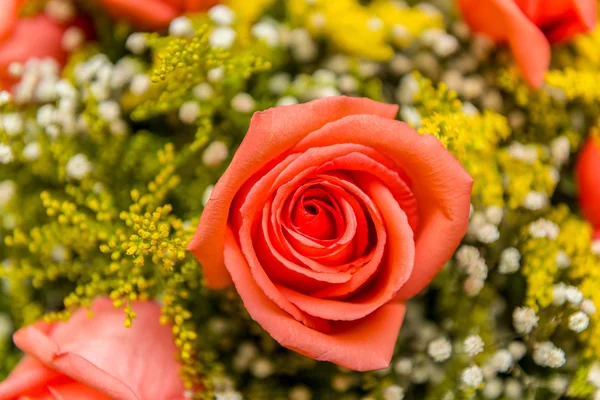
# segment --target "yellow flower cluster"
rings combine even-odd
[[[287,0],[286,5],[290,15],[290,19],[293,24],[304,27],[316,38],[326,38],[336,47],[345,53],[377,61],[384,61],[390,59],[394,53],[392,44],[402,48],[409,44],[425,30],[433,28],[439,28],[443,26],[443,21],[440,14],[434,14],[415,8],[410,8],[388,1],[376,1],[366,6],[361,5],[358,0],[339,0],[335,1],[321,0],[310,1],[300,0]]]
[[[440,140],[443,145],[451,151],[474,178],[473,201],[483,206],[503,206],[504,202],[503,197],[502,177],[500,171],[500,161],[498,147],[499,143],[507,139],[511,132],[505,117],[494,112],[486,111],[481,114],[467,115],[461,111],[462,104],[454,92],[448,90],[444,84],[434,87],[429,80],[418,77],[420,88],[415,97],[416,106],[423,116],[422,125],[418,132],[431,134]]]

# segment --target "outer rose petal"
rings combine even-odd
[[[389,303],[365,318],[355,322],[339,323],[337,332],[323,333],[307,327],[295,319],[270,300],[256,284],[250,273],[250,269],[236,242],[231,230],[227,228],[224,254],[228,264],[237,264],[241,266],[232,271],[232,278],[248,312],[271,336],[283,346],[319,361],[329,361],[350,369],[361,371],[386,368],[389,364],[405,312],[405,304],[396,302]]]
[[[10,35],[4,40],[0,42],[0,81],[7,82],[10,78],[7,70],[9,65],[13,62],[25,62],[26,60],[34,57],[39,58],[45,58],[49,57],[54,59],[61,63],[65,61],[66,53],[62,47],[62,37],[66,27],[59,24],[50,18],[44,15],[40,15],[30,18],[20,19],[15,25]],[[35,35],[31,33],[35,31]]]
[[[438,140],[429,135],[421,135],[404,123],[371,115],[352,115],[326,125],[321,129],[308,135],[294,146],[293,152],[302,152],[317,146],[328,146],[338,143],[355,143],[371,147],[394,160],[413,182],[412,190],[416,198],[419,211],[419,228],[415,237],[416,243],[415,263],[410,277],[397,294],[402,298],[409,298],[420,292],[433,278],[450,258],[466,232],[470,205],[470,197],[473,180],[454,157],[444,148]]]
[[[562,0],[567,2],[572,11],[572,16],[564,23],[558,24],[546,34],[551,42],[561,42],[569,39],[577,34],[593,30],[596,25],[597,17],[597,0]]]
[[[166,27],[172,19],[176,18],[183,10],[177,8],[173,1],[153,0],[99,0],[103,7],[111,14],[118,18],[122,18],[127,20],[139,27],[153,30]]]
[[[114,399],[121,400],[140,400],[154,398],[169,400],[180,398],[183,392],[183,385],[178,375],[179,365],[175,360],[176,350],[169,327],[161,326],[158,322],[160,314],[159,307],[154,303],[136,302],[133,306],[137,316],[131,328],[124,328],[122,311],[114,308],[109,298],[102,298],[95,301],[91,308],[95,317],[89,320],[85,309],[78,310],[66,324],[56,324],[50,332],[45,332],[34,326],[25,327],[15,334],[14,339],[17,346],[49,367]]]
[[[6,380],[0,383],[0,400],[4,400],[13,399],[21,395],[27,395],[40,389],[53,379],[60,375],[57,372],[47,367],[37,360],[30,356],[25,356],[19,363]]]
[[[494,40],[500,42],[508,42],[521,72],[529,84],[538,88],[542,83],[550,61],[550,46],[542,31],[530,20],[513,0],[458,0],[465,20],[476,31],[488,35]]]
[[[596,231],[596,237],[600,232],[600,177],[599,173],[600,169],[600,146],[595,138],[590,138],[584,145],[578,157],[576,168],[576,174],[579,191],[579,202],[586,219],[590,222]]]
[[[307,103],[273,108],[253,115],[247,135],[235,155],[229,167],[215,186],[210,199],[202,215],[198,229],[188,248],[198,259],[203,266],[208,285],[214,288],[225,287],[231,283],[231,279],[225,267],[223,257],[224,239],[231,203],[237,192],[250,177],[290,148],[303,137],[329,123],[350,115],[363,114],[377,115],[386,118],[395,118],[399,106],[380,103],[369,99],[345,97],[341,96],[321,99]]]
[[[4,5],[0,9],[0,42],[4,39],[9,35],[17,21],[18,15],[18,4],[17,0],[4,0]]]

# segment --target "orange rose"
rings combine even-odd
[[[156,30],[166,27],[174,18],[184,13],[202,11],[206,10],[218,3],[218,0],[99,0],[101,5],[115,18],[124,19],[136,26],[143,29]]]
[[[247,134],[229,167],[215,187],[203,213],[199,227],[189,247],[203,265],[209,287],[220,288],[233,282],[251,316],[282,345],[317,360],[326,360],[357,371],[388,367],[405,311],[405,300],[419,293],[431,280],[451,256],[465,233],[468,220],[472,179],[452,155],[432,136],[418,134],[405,123],[394,120],[399,107],[359,98],[331,97],[304,104],[273,108],[254,115]]]
[[[497,42],[508,42],[514,56],[522,74],[529,84],[538,88],[542,83],[550,61],[550,43],[567,40],[576,34],[592,30],[596,26],[597,10],[597,0],[458,0],[463,16],[473,30],[484,34]]]
[[[576,174],[579,193],[579,203],[586,218],[592,225],[595,231],[594,238],[600,240],[600,146],[597,140],[590,137],[584,145],[579,155],[576,166]]]
[[[0,89],[7,90],[13,85],[14,79],[8,72],[8,68],[13,62],[24,63],[31,58],[51,58],[62,64],[66,59],[68,54],[62,43],[63,35],[70,25],[61,23],[44,14],[40,14],[29,18],[18,18],[18,12],[25,0],[3,0],[4,4],[0,8]]]
[[[132,306],[137,316],[130,329],[123,325],[124,316],[123,311],[114,308],[111,300],[105,297],[95,300],[91,307],[94,316],[90,320],[85,309],[80,309],[65,323],[48,324],[41,321],[21,329],[14,336],[15,344],[27,354],[6,380],[0,384],[0,400],[14,400],[21,399],[36,400],[57,399],[72,400],[76,399],[97,400],[180,400],[184,398],[184,388],[178,372],[180,367],[175,358],[177,351],[170,328],[159,324],[160,310],[157,304],[148,302],[134,302]]]

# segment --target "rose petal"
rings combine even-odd
[[[553,43],[562,42],[569,39],[578,34],[590,31],[595,28],[597,19],[597,0],[572,0],[562,2],[570,8],[567,14],[563,16],[562,20],[551,25],[545,32],[549,40]]]
[[[374,202],[381,213],[385,224],[388,238],[384,260],[379,267],[378,275],[373,281],[372,285],[362,291],[355,297],[341,301],[335,300],[321,299],[299,293],[286,287],[278,286],[278,288],[287,299],[305,312],[313,316],[329,320],[339,320],[350,321],[362,318],[371,313],[392,299],[400,287],[408,278],[412,270],[414,259],[414,248],[413,233],[409,225],[405,214],[396,202],[388,189],[380,181],[369,174],[356,172],[355,175],[359,184]]]
[[[178,375],[179,365],[175,359],[177,351],[172,339],[170,328],[159,324],[160,309],[156,304],[147,302],[134,302],[133,308],[137,316],[131,328],[124,328],[122,310],[115,309],[108,298],[102,298],[95,301],[91,308],[95,318],[89,319],[85,310],[81,309],[74,313],[67,324],[56,324],[53,330],[48,334],[31,325],[18,331],[14,337],[15,344],[25,352],[36,358],[50,368],[74,379],[114,399],[123,400],[136,400],[148,398],[161,398],[168,399],[179,398],[183,392],[183,385]]]
[[[250,273],[250,269],[236,242],[229,227],[226,233],[224,256],[227,264],[241,266],[234,269],[231,276],[238,292],[251,316],[276,340],[283,346],[317,360],[333,362],[343,367],[361,371],[385,368],[389,366],[395,344],[405,311],[405,304],[392,301],[364,319],[350,323],[338,323],[337,331],[326,334],[307,327],[295,319],[271,301],[256,284]]]
[[[167,26],[181,11],[167,1],[155,0],[100,0],[101,5],[111,14],[117,18],[125,19],[142,28],[153,30],[162,28]]]
[[[0,42],[8,36],[11,32],[17,22],[18,14],[18,4],[17,0],[4,0],[4,5],[0,9]]]
[[[424,288],[451,257],[466,232],[470,207],[470,197],[473,180],[460,164],[441,144],[438,140],[428,134],[420,135],[405,123],[368,115],[357,115],[347,117],[327,125],[304,138],[291,151],[303,153],[317,146],[328,146],[343,142],[361,144],[374,149],[394,160],[400,169],[406,172],[413,182],[411,189],[415,196],[419,214],[419,227],[416,236],[416,251],[414,272],[398,294],[403,298],[412,297]]]
[[[34,358],[26,355],[6,379],[0,383],[0,399],[13,399],[20,395],[25,396],[30,396],[44,388],[47,383],[59,376],[59,374],[51,369],[45,366],[40,362]]]
[[[196,256],[203,266],[207,283],[214,288],[227,286],[232,282],[223,260],[224,236],[231,205],[234,197],[245,182],[268,163],[273,162],[303,137],[328,123],[352,114],[372,114],[394,119],[399,106],[379,103],[368,99],[341,97],[330,97],[303,104],[279,107],[254,114],[247,134],[235,155],[229,167],[215,186],[210,199],[202,215],[198,229],[188,248]]]
[[[71,381],[53,385],[51,385],[47,388],[56,400],[74,400],[78,399],[93,400],[111,400],[111,399],[93,389],[79,382]]]
[[[600,171],[600,146],[595,138],[588,138],[579,154],[576,166],[576,175],[579,192],[579,202],[582,210],[587,220],[591,223],[595,230],[600,230],[600,176],[597,171]]]
[[[45,15],[40,15],[33,17],[20,19],[14,25],[10,35],[4,40],[0,42],[0,78],[4,81],[10,81],[11,77],[8,73],[8,68],[11,63],[16,62],[23,63],[31,58],[52,58],[61,63],[65,62],[66,53],[62,47],[62,36],[66,28]],[[32,36],[31,32],[36,32],[35,36]]]
[[[458,0],[465,19],[473,30],[484,34],[499,42],[508,41],[515,59],[523,76],[531,86],[539,87],[542,83],[550,62],[550,46],[542,31],[530,20],[513,0],[490,0],[486,1],[474,0]]]

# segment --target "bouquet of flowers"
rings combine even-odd
[[[596,0],[27,0],[1,0],[0,15],[0,400],[84,399],[149,400],[217,399],[221,400],[600,399],[600,113],[600,32]]]

